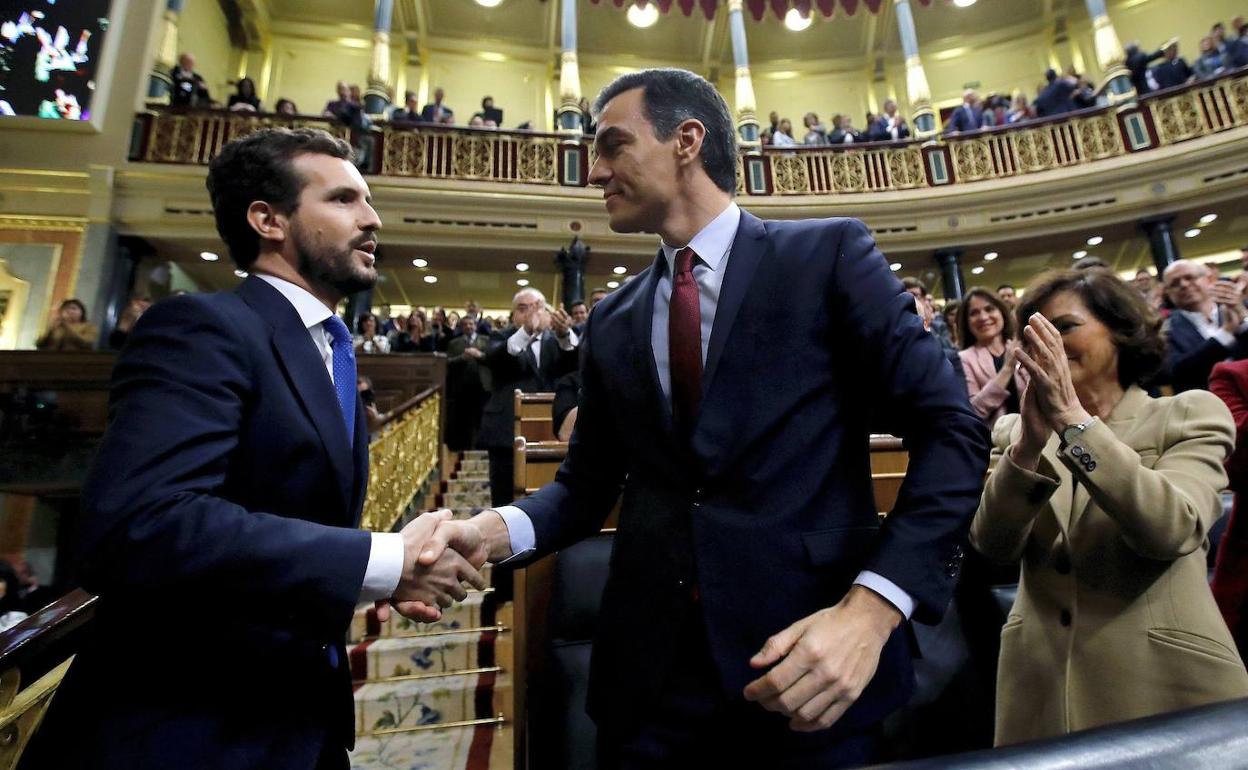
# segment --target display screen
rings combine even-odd
[[[90,117],[100,53],[109,24],[108,14],[111,0],[0,0],[0,116],[31,116],[53,119],[86,120]]]

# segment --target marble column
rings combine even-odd
[[[1126,56],[1123,47],[1107,12],[1105,0],[1084,0],[1093,24],[1094,45],[1098,66],[1103,74],[1097,92],[1112,104],[1118,103],[1135,98],[1136,94],[1130,78],[1130,74],[1125,65]]]
[[[728,0],[729,23],[735,70],[735,100],[736,124],[740,146],[752,150],[757,150],[761,147],[759,122],[756,113],[756,100],[750,70],[742,0]]]
[[[944,296],[946,300],[960,300],[965,292],[966,287],[960,264],[960,259],[963,254],[963,250],[959,248],[949,248],[936,251],[934,257],[940,268],[941,272]]]
[[[152,100],[168,99],[172,84],[171,72],[178,60],[178,23],[185,0],[167,0],[166,9],[163,15],[160,37],[149,81],[147,97]]]
[[[576,0],[561,0],[560,104],[556,113],[556,127],[559,132],[579,135],[582,130],[582,112],[580,107],[581,93],[577,52],[577,13]]]
[[[909,0],[894,0],[895,8],[903,51],[905,57],[907,92],[912,111],[911,119],[916,137],[923,138],[934,135],[939,129],[938,117],[932,106],[930,87],[920,58],[914,21]]]
[[[392,89],[390,67],[391,52],[390,47],[390,37],[393,9],[393,0],[376,0],[372,58],[367,88],[364,95],[365,111],[370,114],[382,114],[391,103]]]
[[[1180,253],[1172,231],[1175,215],[1163,215],[1142,220],[1139,224],[1140,228],[1147,236],[1149,241],[1151,253],[1159,280],[1168,265],[1180,259]]]

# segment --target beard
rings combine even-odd
[[[298,257],[298,272],[311,283],[332,289],[345,296],[372,288],[377,282],[378,274],[375,267],[364,267],[354,256],[354,250],[364,244],[377,241],[374,233],[367,233],[354,240],[344,247],[336,247],[313,239],[305,238],[300,228],[295,228],[292,234]]]

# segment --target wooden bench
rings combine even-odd
[[[554,393],[545,392],[535,393],[525,393],[517,389],[514,393],[514,436],[522,437],[531,442],[554,442],[556,437],[553,421],[553,409]]]

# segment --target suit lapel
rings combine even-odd
[[[297,312],[279,292],[258,278],[250,277],[236,291],[272,327],[271,342],[290,384],[321,439],[335,473],[344,506],[350,501],[354,482],[351,449],[336,392],[325,366]],[[357,397],[357,434],[362,407]]]
[[[766,238],[765,228],[761,220],[742,209],[740,225],[727,259],[726,271],[719,294],[703,377],[703,409],[707,408],[705,396],[709,391],[728,338],[757,268],[770,249],[770,243]]]

